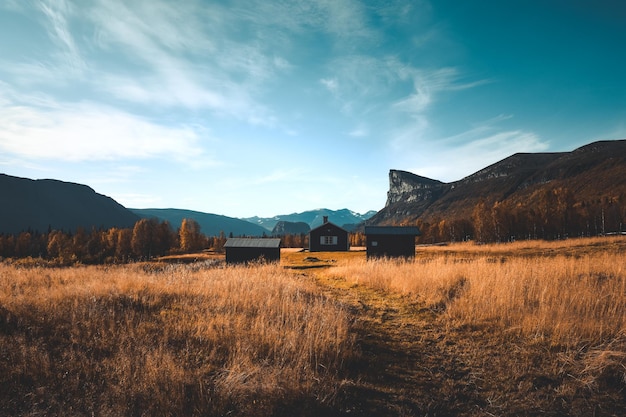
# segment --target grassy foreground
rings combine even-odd
[[[370,263],[353,254],[320,256],[320,262],[333,266],[317,272],[318,282],[337,297],[353,307],[358,319],[353,326],[367,373],[358,373],[360,410],[375,410],[377,415],[445,415],[486,416],[535,415],[626,416],[626,238],[572,240],[564,242],[521,242],[513,244],[481,246],[471,244],[419,247],[415,261],[383,260]]]
[[[78,267],[67,269],[19,268],[0,264],[0,415],[7,415],[270,415],[278,415],[294,407],[321,412],[333,401],[341,382],[337,377],[344,361],[350,358],[352,347],[348,313],[342,306],[320,295],[313,284],[275,266],[202,268],[202,264],[158,266],[145,264],[115,267]]]
[[[0,415],[167,415],[174,416],[213,415],[280,416],[284,415],[481,416],[545,415],[626,416],[626,238],[605,238],[546,243],[524,242],[502,245],[459,244],[418,248],[416,259],[408,262],[394,260],[366,261],[364,252],[315,253],[284,251],[280,265],[225,267],[214,260],[183,265],[147,264],[107,267],[48,268],[0,264]]]

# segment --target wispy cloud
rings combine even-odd
[[[97,46],[123,55],[132,71],[127,71],[128,66],[111,68],[99,81],[99,89],[113,95],[116,99],[154,106],[177,107],[194,110],[204,109],[257,124],[274,125],[275,117],[271,111],[254,96],[264,89],[264,83],[279,73],[290,70],[290,63],[274,51],[267,50],[253,39],[236,40],[236,35],[232,33],[238,26],[234,12],[213,4],[189,2],[183,6],[161,1],[139,2],[117,2],[112,0],[100,2],[86,13],[97,28]]]
[[[517,129],[508,129],[501,126],[501,122],[509,120],[512,116],[500,116],[477,124],[469,130],[447,138],[431,138],[430,142],[423,141],[419,147],[407,148],[402,150],[403,156],[399,157],[410,171],[429,177],[445,181],[453,181],[458,180],[500,160],[519,152],[539,152],[548,150],[548,143],[534,132]]]
[[[57,63],[64,63],[65,69],[73,75],[82,73],[85,67],[85,63],[83,59],[69,27],[68,19],[71,18],[72,10],[73,5],[65,0],[44,0],[37,4],[47,19],[47,26],[50,38],[59,48]]]
[[[446,67],[433,70],[427,70],[406,66],[398,67],[398,72],[401,77],[411,79],[413,83],[413,92],[408,96],[394,103],[394,106],[400,110],[415,114],[423,113],[433,102],[438,94],[445,92],[451,92],[464,90],[474,88],[489,83],[489,80],[479,80],[467,82],[463,81],[460,73],[456,68]]]
[[[31,160],[46,160],[83,161],[162,157],[178,160],[188,160],[190,155],[201,157],[204,152],[198,143],[199,139],[197,132],[189,127],[169,127],[160,125],[148,120],[110,107],[87,102],[72,104],[57,104],[51,101],[45,104],[43,100],[36,106],[4,100],[0,105],[0,151]]]
[[[322,78],[321,80],[320,78],[320,83],[331,93],[334,95],[337,94],[339,88],[339,84],[336,78]]]

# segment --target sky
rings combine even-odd
[[[474,0],[378,0],[225,0],[0,0],[0,173],[33,179],[50,178],[84,184],[130,208],[181,208],[236,217],[271,216],[321,208],[348,209],[361,213],[385,207],[389,169],[399,169],[446,182],[456,181],[517,152],[566,152],[593,141],[626,138],[626,2],[619,0]]]

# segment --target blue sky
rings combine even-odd
[[[571,1],[466,1],[238,0],[232,1],[116,0],[3,0],[0,4],[0,173],[31,178],[51,178],[86,184],[126,206],[136,208],[183,208],[238,217],[270,216],[319,208],[347,208],[360,212],[381,209],[385,204],[389,169],[401,169],[444,181],[455,181],[516,152],[568,151],[595,140],[626,138],[626,4],[620,0]]]

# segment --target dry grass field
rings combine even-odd
[[[57,268],[20,268],[0,264],[0,415],[151,415],[276,415],[293,408],[294,402],[307,409],[322,411],[333,401],[341,384],[338,374],[352,354],[353,338],[349,332],[349,315],[341,305],[319,294],[315,286],[276,265],[245,267],[205,267],[201,264],[183,265],[162,265],[139,264],[130,266]]]
[[[302,268],[308,262],[317,266],[314,270],[318,283],[336,298],[351,306],[357,318],[353,326],[365,372],[356,372],[353,378],[360,381],[354,389],[352,402],[360,410],[373,410],[380,415],[465,415],[469,416],[510,415],[626,415],[626,238],[581,239],[555,242],[522,242],[498,245],[475,245],[471,243],[418,247],[415,260],[408,261],[390,260],[366,261],[362,252],[314,254],[315,260],[304,261],[312,254],[295,254],[285,261]]]
[[[43,268],[34,263],[0,264],[0,415],[241,415],[262,416],[303,415],[460,416],[567,415],[626,416],[626,241],[624,237],[548,242],[521,242],[499,245],[456,244],[418,247],[415,260],[365,260],[365,251],[315,253],[285,250],[280,264],[227,267],[213,259],[187,264],[158,263],[103,267]]]

